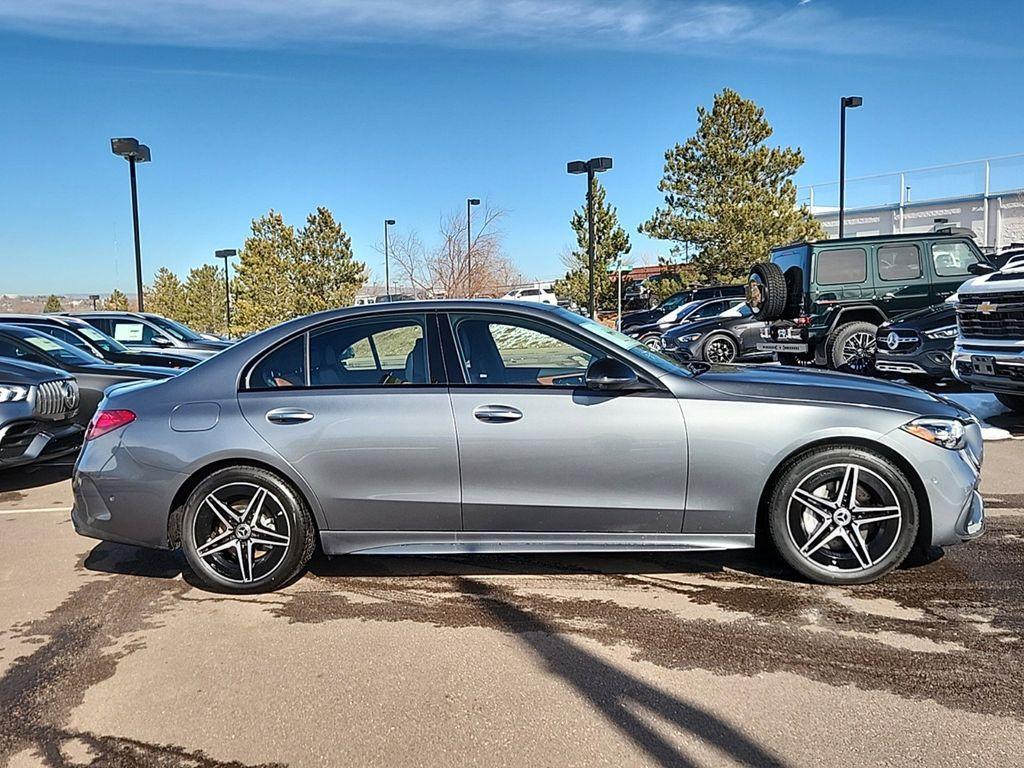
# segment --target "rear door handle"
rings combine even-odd
[[[308,422],[314,418],[314,414],[303,409],[297,408],[279,408],[266,412],[266,420],[271,423],[284,425]]]
[[[509,406],[499,405],[483,405],[474,409],[473,414],[478,420],[489,423],[497,423],[517,421],[522,418],[523,413],[517,409]]]

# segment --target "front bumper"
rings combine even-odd
[[[933,346],[926,342],[915,349],[906,353],[893,352],[880,345],[876,345],[876,354],[875,366],[878,371],[894,374],[926,376],[937,379],[945,379],[951,376],[950,370],[951,360],[949,347]]]
[[[78,451],[81,446],[85,428],[78,423],[62,424],[49,424],[34,419],[6,424],[0,430],[0,469],[17,466],[62,457]]]
[[[980,426],[974,423],[968,425],[968,447],[959,451],[948,450],[931,444],[898,428],[885,436],[885,441],[896,454],[904,458],[917,473],[923,486],[930,515],[932,546],[948,546],[972,540],[982,535],[985,529],[985,508],[979,489],[983,451]]]
[[[958,342],[953,351],[951,366],[952,373],[959,380],[979,390],[1024,396],[1024,348],[1012,347],[1005,349]]]

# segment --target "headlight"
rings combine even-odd
[[[923,332],[925,336],[932,339],[943,339],[956,337],[957,333],[957,325],[952,325],[930,331]]]
[[[691,343],[696,341],[700,339],[702,335],[701,333],[695,333],[678,337],[678,341],[684,343]]]
[[[959,450],[965,447],[966,441],[966,435],[963,423],[956,419],[920,418],[902,426],[903,430],[911,434],[941,447],[951,450]]]
[[[29,392],[29,388],[24,386],[14,385],[0,384],[0,403],[15,402],[23,401],[27,399]]]

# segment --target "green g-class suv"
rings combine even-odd
[[[919,233],[825,240],[793,244],[772,249],[769,262],[755,263],[747,282],[747,301],[757,318],[767,321],[758,350],[775,352],[784,364],[820,365],[856,373],[872,373],[877,326],[895,316],[942,302],[955,293],[961,284],[972,275],[971,266],[986,260],[972,238],[963,234]]]

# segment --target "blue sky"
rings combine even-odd
[[[0,293],[103,292],[134,287],[127,166],[109,153],[110,136],[135,135],[153,148],[153,163],[140,169],[143,257],[148,280],[159,265],[182,272],[212,258],[214,249],[241,245],[251,219],[274,207],[296,224],[319,203],[332,209],[352,236],[356,255],[381,272],[377,243],[385,216],[431,241],[442,213],[463,207],[466,196],[480,196],[509,211],[503,225],[508,252],[528,277],[549,277],[561,272],[559,254],[572,237],[567,221],[585,186],[564,172],[565,161],[604,153],[615,157],[615,169],[602,178],[633,240],[636,261],[651,260],[668,245],[640,237],[634,229],[662,200],[657,188],[665,149],[693,133],[696,106],[727,85],[765,106],[777,142],[801,146],[807,159],[798,183],[830,182],[837,176],[837,101],[843,93],[861,94],[866,106],[850,115],[848,169],[850,176],[1024,151],[1024,98],[1021,3],[878,2],[714,0],[692,3],[675,0],[375,0],[254,0],[129,3],[125,0],[37,0],[30,4],[0,2],[0,265]]]

